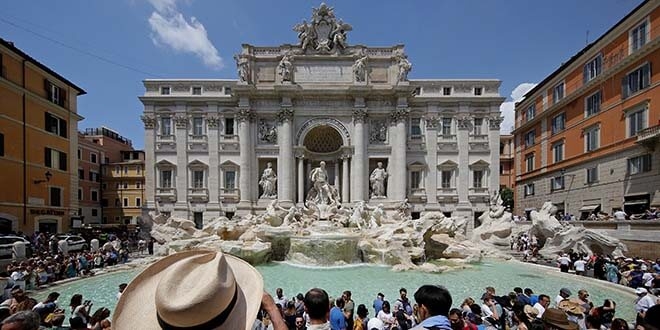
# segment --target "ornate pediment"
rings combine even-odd
[[[294,26],[293,30],[298,32],[299,45],[304,52],[314,51],[320,53],[342,52],[348,46],[346,33],[352,30],[352,26],[336,18],[332,7],[327,6],[324,2],[317,8],[313,8],[311,18],[309,24],[306,20]]]

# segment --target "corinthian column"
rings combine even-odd
[[[366,151],[365,136],[364,123],[366,115],[366,110],[363,108],[356,108],[353,115],[354,131],[353,143],[354,145],[354,155],[352,163],[353,184],[351,186],[351,202],[365,201],[365,192],[368,190],[367,181],[368,174],[366,165],[367,161],[366,156]]]
[[[397,108],[391,115],[391,119],[394,126],[394,129],[391,142],[392,146],[390,161],[391,162],[390,167],[391,169],[389,187],[391,184],[391,196],[386,196],[391,200],[400,201],[406,199],[406,192],[407,188],[406,183],[407,171],[406,164],[407,136],[406,125],[409,112],[409,108]]]
[[[342,155],[341,160],[342,158],[342,193],[341,198],[342,202],[347,202],[350,200],[349,197],[349,160],[350,156],[348,155]]]
[[[426,118],[426,162],[428,165],[428,174],[426,177],[427,210],[439,210],[439,206],[437,198],[437,161],[437,155],[438,135],[437,130],[439,121],[436,116]]]
[[[239,144],[240,157],[239,162],[240,170],[239,177],[240,207],[243,208],[249,208],[251,204],[250,183],[251,180],[250,175],[252,171],[251,153],[252,143],[250,137],[250,127],[249,123],[251,119],[251,113],[249,109],[243,108],[237,113],[238,126]]]
[[[293,203],[293,181],[294,183],[293,172],[294,168],[293,159],[292,130],[293,110],[289,108],[282,108],[278,113],[278,118],[279,122],[278,129],[278,142],[280,153],[278,163],[278,198],[281,202],[288,203]]]

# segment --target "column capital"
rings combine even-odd
[[[280,123],[285,122],[291,122],[294,115],[294,110],[290,108],[286,107],[287,108],[281,108],[279,112],[278,110],[277,116]]]
[[[366,116],[367,118],[367,113],[366,109],[362,108],[355,108],[353,111],[353,119],[355,123],[364,123]]]
[[[344,161],[348,161],[352,156],[351,154],[345,153],[346,154],[342,154],[339,158]]]
[[[177,128],[179,128],[183,129],[187,128],[189,119],[188,118],[186,115],[176,115],[174,118],[175,124]]]
[[[459,130],[467,130],[471,129],[473,124],[472,121],[472,117],[466,114],[463,114],[456,117],[457,122],[457,126]]]
[[[391,121],[394,123],[407,120],[410,112],[410,109],[406,107],[400,107],[402,108],[397,108],[392,112],[390,114]]]
[[[216,116],[210,115],[212,116],[207,116],[207,118],[206,119],[208,128],[214,128],[212,129],[218,128],[219,122],[220,121],[218,117]]]
[[[426,117],[425,118],[426,128],[429,129],[435,129],[438,127],[439,123],[439,118],[436,116],[428,116]]]
[[[155,116],[150,114],[147,114],[143,115],[139,118],[142,120],[145,129],[153,129],[155,128],[156,120]]]
[[[498,114],[488,117],[489,127],[492,130],[499,130],[502,122],[503,122],[504,117],[500,117],[499,114]]]
[[[300,160],[304,159],[305,157],[305,152],[302,150],[295,150],[294,155],[294,157]]]
[[[248,108],[239,108],[238,113],[237,111],[236,118],[237,118],[239,122],[251,121],[253,118],[253,112]]]

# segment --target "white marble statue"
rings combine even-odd
[[[366,229],[367,225],[365,218],[364,220],[365,210],[365,204],[362,200],[356,203],[356,204],[353,208],[352,212],[349,219],[349,227],[356,226],[360,231],[364,226]]]
[[[299,32],[298,36],[301,47],[303,51],[306,51],[308,47],[315,47],[314,43],[316,38],[315,32],[312,25],[308,24],[306,20],[303,20],[303,22],[294,26],[293,30]]]
[[[346,41],[347,37],[346,36],[346,32],[352,30],[351,25],[345,23],[340,19],[335,22],[334,28],[331,33],[333,43],[333,47],[337,50],[343,50],[348,46]]]
[[[245,83],[250,83],[250,77],[249,64],[247,60],[235,54],[234,58],[236,62],[239,81]]]
[[[409,80],[408,79],[408,73],[412,70],[412,66],[411,62],[407,59],[407,55],[406,55],[402,53],[397,56],[398,64],[398,72],[397,81],[401,82]]]
[[[412,219],[411,214],[411,204],[409,203],[407,198],[406,198],[398,205],[397,205],[396,209],[398,218],[403,221],[410,220]]]
[[[277,198],[277,176],[275,172],[272,167],[272,163],[268,161],[259,181],[259,184],[262,188],[263,192],[260,198]]]
[[[355,82],[366,82],[367,68],[367,62],[368,58],[366,55],[362,54],[355,62],[352,67],[354,76]]]
[[[376,168],[372,172],[370,176],[371,190],[372,190],[371,194],[371,198],[385,198],[385,184],[388,174],[384,168],[382,162],[378,162]]]
[[[380,227],[382,224],[382,220],[385,214],[384,208],[383,204],[378,204],[373,210],[370,215],[369,224],[369,228],[371,229]]]
[[[280,75],[282,83],[283,82],[292,82],[293,66],[291,56],[291,55],[287,53],[283,56],[278,65],[278,74]]]
[[[310,179],[313,185],[308,195],[308,199],[314,202],[315,204],[320,205],[324,204],[328,205],[336,203],[334,199],[332,188],[328,181],[329,177],[326,168],[326,164],[324,161],[320,161],[319,167],[313,169],[310,174]]]

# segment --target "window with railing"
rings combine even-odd
[[[637,135],[639,132],[647,127],[647,109],[648,108],[644,107],[628,114],[627,113],[628,128],[628,132],[629,132],[628,136],[631,137]]]

